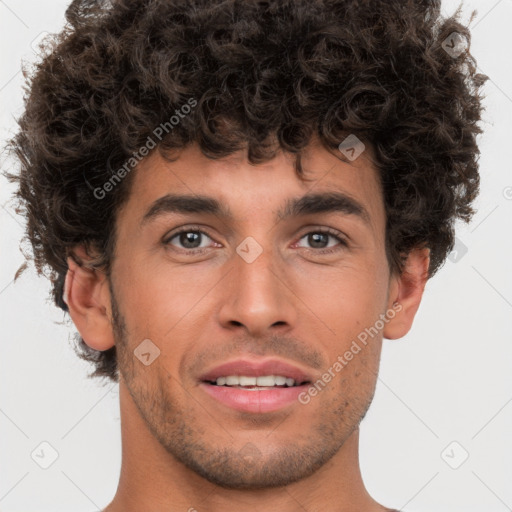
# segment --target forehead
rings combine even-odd
[[[305,196],[339,192],[363,208],[362,214],[374,229],[379,229],[379,217],[383,217],[383,203],[378,172],[367,157],[362,155],[352,162],[343,161],[318,145],[312,145],[303,153],[302,162],[305,180],[301,180],[294,168],[294,156],[281,152],[273,159],[257,165],[250,164],[246,159],[246,152],[240,151],[223,158],[211,159],[204,156],[197,145],[192,145],[180,151],[178,158],[172,162],[167,161],[156,151],[139,163],[134,173],[129,199],[124,208],[124,214],[130,216],[130,223],[141,224],[152,208],[159,209],[158,201],[163,202],[166,195],[211,198],[215,200],[222,213],[226,214],[233,220],[243,220],[258,213],[262,215],[272,212],[279,220],[301,212],[301,208],[292,208],[291,200]],[[315,209],[309,204],[304,211],[309,213]],[[194,205],[190,201],[190,212],[194,212]],[[352,207],[348,203],[346,211]]]

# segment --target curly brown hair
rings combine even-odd
[[[6,173],[8,180],[17,182],[17,211],[27,217],[26,233],[38,274],[49,272],[53,300],[59,308],[69,311],[62,297],[68,256],[76,258],[71,249],[79,244],[98,256],[91,264],[109,276],[115,245],[115,215],[127,198],[134,173],[130,173],[100,201],[93,192],[104,185],[146,142],[154,130],[192,98],[198,99],[195,108],[159,140],[155,149],[166,155],[195,142],[208,158],[221,158],[243,148],[254,165],[270,159],[281,149],[295,155],[295,171],[302,177],[301,152],[316,135],[326,149],[335,152],[348,133],[370,145],[382,184],[387,218],[386,247],[390,271],[401,273],[407,252],[416,247],[430,247],[429,278],[439,269],[454,246],[454,223],[458,218],[468,223],[475,212],[471,205],[479,190],[477,134],[482,131],[477,124],[483,111],[481,89],[488,77],[476,72],[476,61],[469,51],[470,37],[468,27],[460,22],[460,8],[450,17],[441,16],[440,0],[116,0],[74,0],[66,11],[66,27],[46,41],[45,54],[26,77],[25,111],[18,121],[20,129],[8,143],[21,165],[18,173]],[[77,333],[76,353],[96,366],[90,377],[107,377],[119,381],[115,347],[105,351],[92,350]],[[453,32],[468,42],[459,54],[447,52],[446,45],[453,47]]]

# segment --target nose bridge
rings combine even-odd
[[[279,261],[279,255],[272,245],[271,237],[266,237],[266,244],[260,244],[254,237],[247,237],[237,246],[233,261],[233,268],[230,279],[230,285],[226,289],[227,295],[220,312],[220,321],[225,327],[242,324],[253,335],[263,334],[265,330],[273,326],[287,324],[292,325],[294,321],[294,314],[293,305],[290,301],[290,294],[279,275],[279,269],[283,268]]]

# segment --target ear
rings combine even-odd
[[[388,310],[395,311],[395,316],[390,319],[383,330],[383,337],[389,339],[397,339],[406,335],[411,328],[416,313],[420,304],[428,277],[428,271],[430,259],[430,251],[427,247],[422,249],[413,249],[408,255],[402,274],[391,277]]]
[[[115,343],[112,331],[110,293],[106,275],[99,270],[86,267],[87,263],[91,258],[81,245],[72,250],[86,265],[81,266],[71,257],[67,258],[68,268],[64,288],[64,300],[68,306],[70,316],[86,344],[92,348],[101,351],[111,348]]]

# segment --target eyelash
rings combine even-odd
[[[345,239],[340,236],[340,233],[330,228],[320,228],[309,231],[301,236],[298,241],[311,234],[326,234],[331,236],[337,240],[340,243],[341,247],[337,246],[336,247],[320,249],[311,248],[308,250],[322,254],[330,254],[344,249],[348,247],[348,244]],[[197,227],[187,227],[189,228],[184,228],[172,234],[163,241],[164,245],[170,245],[170,241],[183,233],[199,233],[208,237],[213,240],[213,237],[204,230]],[[183,249],[178,248],[182,253],[198,255],[205,253],[209,248]]]

